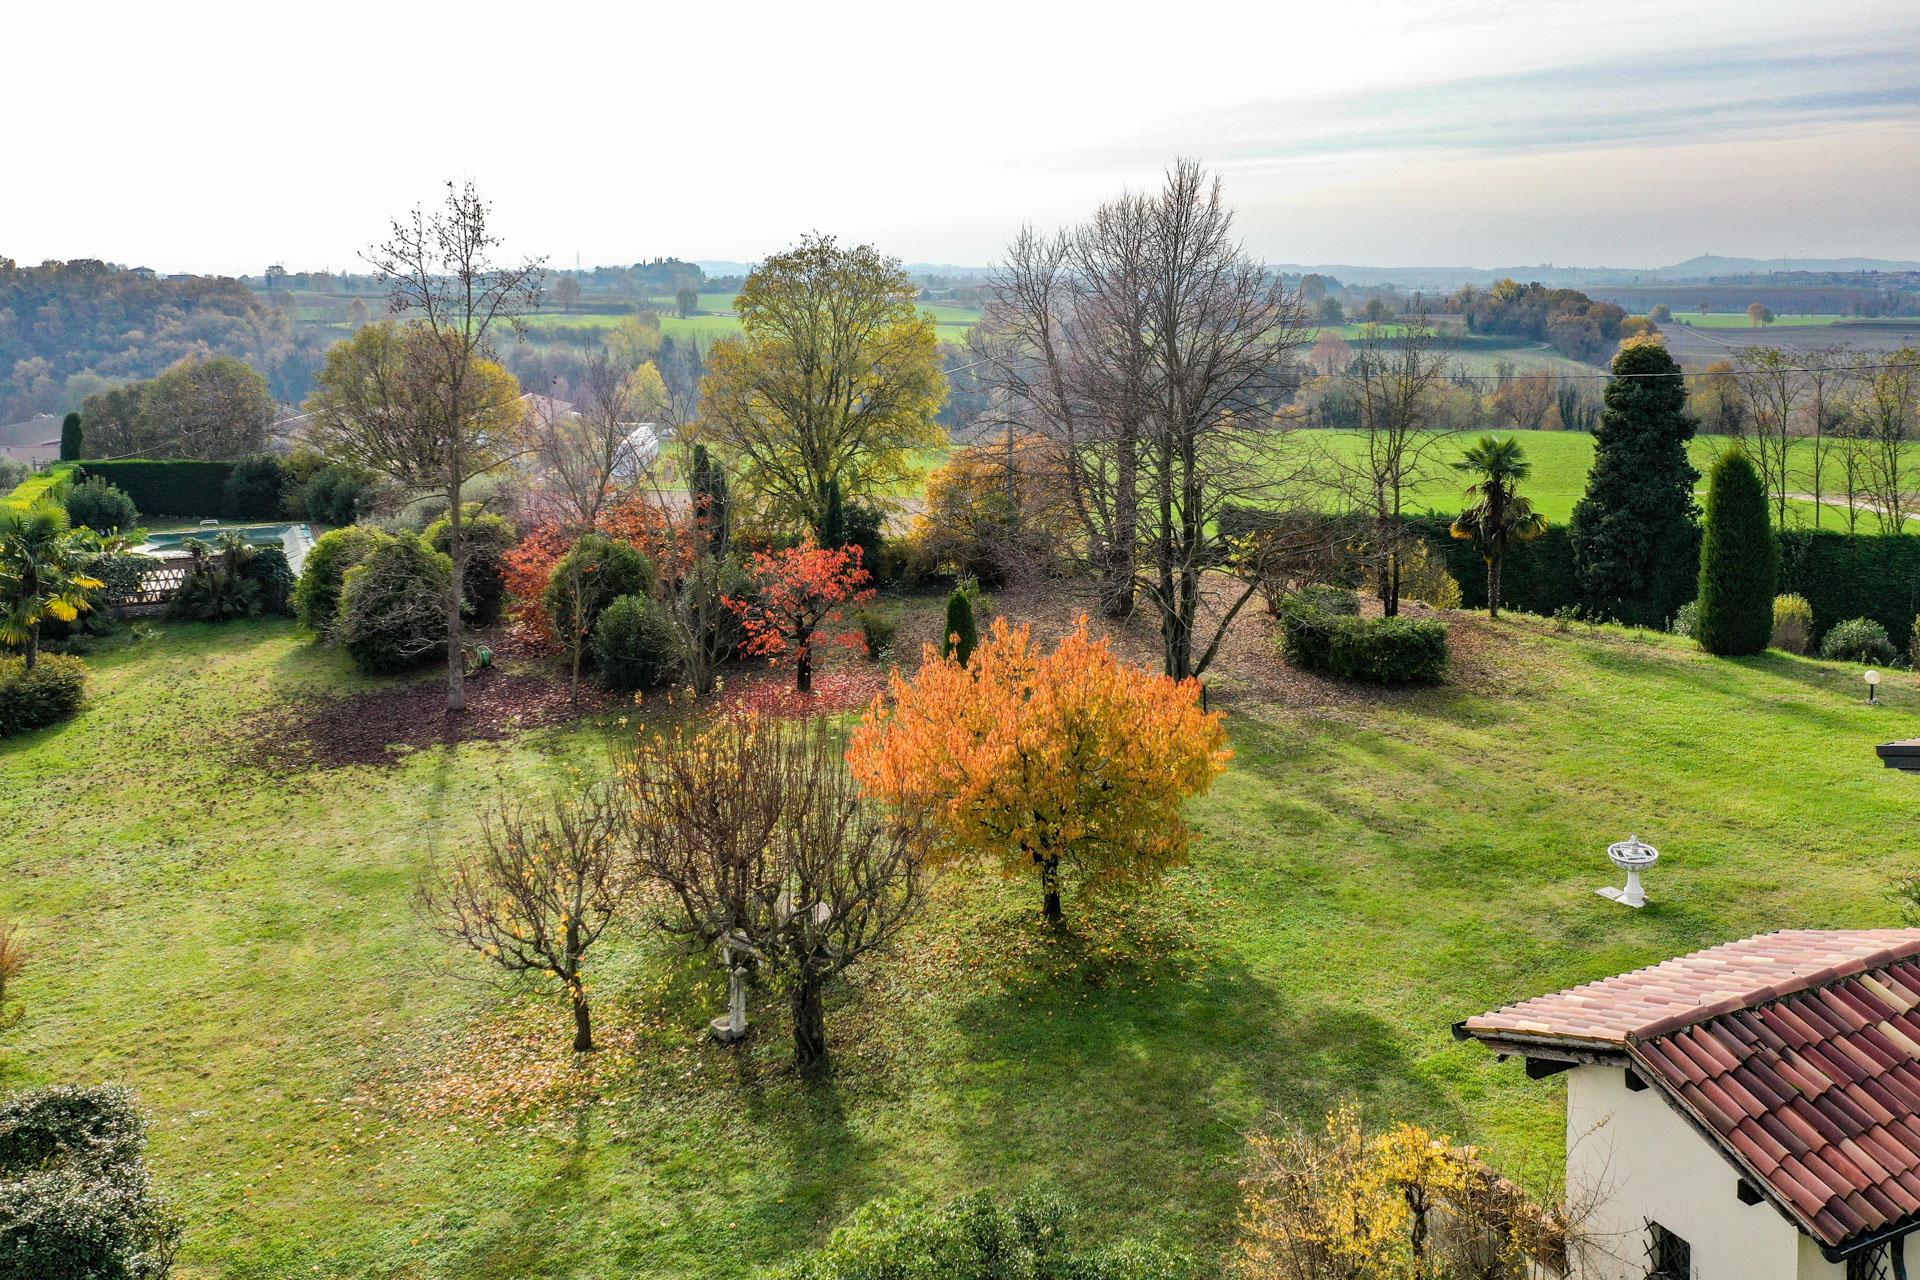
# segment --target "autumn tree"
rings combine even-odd
[[[372,469],[434,475],[448,502],[448,552],[453,562],[453,586],[446,600],[448,710],[461,711],[465,705],[461,645],[461,604],[458,586],[467,574],[462,487],[475,476],[494,468],[508,451],[501,432],[503,381],[495,373],[493,341],[500,326],[517,324],[521,315],[537,306],[543,270],[538,259],[506,264],[495,260],[501,241],[491,228],[491,208],[470,183],[457,187],[449,182],[444,203],[429,215],[419,206],[391,223],[389,238],[365,256],[387,289],[390,310],[410,321],[411,342],[425,358],[417,365],[420,401],[433,407],[431,415],[415,422],[400,451]]]
[[[698,307],[699,295],[697,288],[689,284],[680,287],[675,294],[676,311],[680,318],[685,319],[691,318]]]
[[[824,994],[837,975],[889,942],[914,915],[922,900],[922,875],[910,828],[859,795],[841,758],[845,745],[826,723],[731,716],[700,732],[685,725],[639,741],[620,765],[625,834],[637,872],[661,887],[672,906],[659,923],[706,949],[727,946],[786,994],[791,1004],[795,1061],[815,1073],[828,1065]]]
[[[570,274],[561,274],[552,287],[552,299],[570,313],[580,303],[582,295],[582,287],[578,279]]]
[[[558,982],[568,997],[574,1025],[573,1050],[582,1054],[594,1049],[585,962],[588,951],[616,919],[622,898],[624,860],[615,837],[620,810],[609,787],[594,783],[534,804],[503,800],[485,817],[480,847],[426,878],[420,890],[421,903],[433,926],[450,939],[478,953],[509,974],[546,976]]]
[[[908,814],[926,815],[926,850],[937,862],[986,861],[1008,876],[1037,873],[1047,922],[1062,923],[1062,891],[1070,881],[1089,891],[1149,883],[1185,859],[1189,839],[1180,804],[1208,788],[1230,758],[1221,714],[1201,710],[1199,683],[1150,674],[1115,658],[1108,639],[1090,639],[1084,621],[1049,654],[1033,646],[1029,627],[1011,628],[1002,618],[964,664],[928,646],[915,678],[892,675],[890,695],[870,707],[853,738],[848,758],[865,791]]]
[[[1849,412],[1855,433],[1863,443],[1864,476],[1883,533],[1903,533],[1914,501],[1907,488],[1910,481],[1906,463],[1912,441],[1920,431],[1920,352],[1909,346],[1894,352],[1862,353],[1856,360]]]
[[[19,934],[18,926],[6,921],[0,921],[0,1029],[5,1029],[18,1023],[24,1015],[23,1007],[16,1001],[10,1003],[8,990],[11,982],[24,972],[26,965],[26,952]]]
[[[1553,377],[1546,374],[1517,373],[1500,381],[1489,400],[1497,423],[1518,430],[1537,430],[1542,428],[1556,404],[1556,389]]]
[[[1748,305],[1747,312],[1749,322],[1752,327],[1759,327],[1771,325],[1775,319],[1773,311],[1763,303],[1755,302]]]
[[[797,547],[755,554],[747,565],[751,586],[745,597],[729,597],[725,603],[738,615],[747,630],[747,653],[775,658],[789,657],[794,664],[797,692],[811,692],[815,640],[822,628],[844,620],[843,609],[866,603],[874,597],[859,547],[823,548],[809,542]],[[851,642],[851,634],[836,638]]]
[[[866,246],[841,247],[831,237],[809,236],[785,253],[773,255],[749,275],[737,300],[742,333],[714,343],[707,356],[698,432],[777,517],[801,524],[823,543],[828,487],[837,481],[848,499],[879,494],[913,476],[913,452],[945,438],[935,419],[946,392],[933,323],[917,306],[918,289],[899,263]]]

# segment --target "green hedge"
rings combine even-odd
[[[1403,617],[1371,618],[1332,613],[1300,604],[1283,608],[1280,620],[1282,650],[1290,664],[1347,679],[1383,685],[1435,684],[1444,677],[1448,658],[1446,625],[1436,620]]]
[[[62,502],[77,477],[75,463],[58,463],[42,472],[30,476],[8,494],[4,500],[8,505],[27,506],[44,499]]]
[[[104,478],[128,495],[144,517],[205,517],[229,515],[226,488],[233,467],[231,463],[193,460],[138,460],[82,461],[77,464],[86,479]]]
[[[1852,537],[1836,532],[1794,531],[1779,535],[1780,557],[1779,591],[1805,596],[1814,611],[1812,642],[1816,647],[1827,631],[1843,619],[1870,617],[1884,626],[1896,650],[1906,653],[1910,645],[1916,614],[1920,609],[1920,535],[1872,535]]]

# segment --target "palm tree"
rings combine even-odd
[[[92,606],[86,594],[105,585],[88,574],[91,558],[99,552],[98,540],[88,531],[71,529],[66,512],[55,503],[44,502],[25,507],[0,505],[0,643],[22,647],[28,670],[37,662],[39,627],[48,617],[69,623]]]
[[[1478,477],[1464,492],[1473,501],[1450,526],[1453,538],[1474,541],[1487,566],[1487,596],[1490,617],[1499,617],[1502,561],[1512,544],[1542,535],[1548,523],[1517,490],[1520,483],[1528,478],[1532,468],[1516,438],[1484,435],[1467,448],[1455,468]]]

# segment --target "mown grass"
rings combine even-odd
[[[1892,923],[1882,884],[1911,861],[1905,839],[1919,780],[1880,769],[1872,744],[1913,732],[1920,693],[1899,673],[1868,708],[1856,669],[1779,656],[1716,662],[1669,638],[1514,620],[1478,635],[1466,682],[1415,695],[1330,697],[1291,707],[1259,693],[1260,665],[1215,683],[1238,752],[1229,773],[1193,808],[1195,858],[1117,935],[1076,899],[1077,943],[1052,945],[1035,926],[1032,886],[948,878],[925,925],[830,1011],[843,1065],[831,1083],[810,1089],[788,1075],[777,1010],[743,1058],[701,1040],[720,986],[645,927],[616,938],[595,961],[603,1052],[586,1077],[569,1079],[559,1008],[467,981],[480,971],[421,925],[411,895],[425,864],[475,839],[477,808],[499,786],[545,786],[597,761],[617,726],[594,725],[422,752],[391,768],[282,769],[264,761],[250,723],[363,683],[287,625],[174,626],[96,657],[92,702],[76,721],[0,746],[0,917],[23,921],[34,961],[18,991],[29,1017],[0,1042],[0,1087],[60,1080],[127,1080],[153,1112],[153,1163],[188,1217],[184,1277],[732,1277],[791,1254],[872,1195],[1015,1187],[1044,1175],[1071,1189],[1096,1235],[1158,1233],[1209,1256],[1229,1243],[1243,1131],[1263,1123],[1312,1123],[1343,1098],[1482,1142],[1507,1171],[1543,1183],[1560,1160],[1562,1091],[1449,1036],[1450,1022],[1504,1002],[1768,928]],[[1611,876],[1602,847],[1634,831],[1664,849],[1646,911],[1631,914],[1592,893]],[[545,1103],[529,1117],[496,1117],[490,1097]]]

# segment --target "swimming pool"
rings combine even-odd
[[[297,574],[313,541],[312,531],[306,523],[270,525],[221,525],[151,534],[138,550],[143,554],[165,557],[184,553],[186,541],[198,539],[211,545],[227,532],[237,533],[247,542],[256,546],[280,546],[285,553],[291,569]]]

